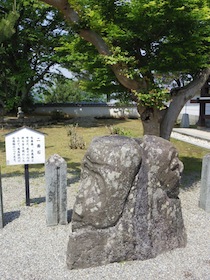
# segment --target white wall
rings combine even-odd
[[[190,124],[191,125],[193,125],[197,123],[199,116],[199,109],[200,105],[195,103],[190,103],[190,101],[188,101],[181,111],[179,116],[178,119],[179,120],[181,119],[183,114],[189,114]],[[207,103],[206,106],[206,114],[209,115],[210,115],[210,104]]]
[[[136,106],[124,106],[120,107],[115,105],[103,104],[54,104],[50,105],[36,105],[35,113],[44,115],[48,115],[52,114],[52,112],[57,110],[62,112],[72,117],[102,117],[109,118],[107,117],[120,118],[124,117],[131,118],[139,118],[139,114],[138,114]],[[183,114],[189,114],[190,124],[191,126],[197,123],[199,116],[199,104],[194,103],[186,102],[186,104],[181,111],[177,121],[181,120]],[[210,114],[210,104],[206,104],[206,114]]]
[[[73,105],[71,104],[58,105],[52,104],[54,105],[37,105],[35,111],[36,114],[49,115],[58,110],[72,117],[108,117],[119,118],[123,117],[134,118],[139,118],[139,115],[137,111],[136,106],[128,106],[118,107],[114,105],[100,104],[96,105],[96,104],[92,105],[78,104]]]

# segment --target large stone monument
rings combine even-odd
[[[178,197],[180,177],[183,167],[177,156],[177,152],[170,142],[156,136],[145,136],[142,140],[129,138],[122,136],[104,136],[93,140],[84,158],[79,190],[73,210],[72,225],[72,232],[69,237],[67,253],[67,265],[70,269],[90,267],[115,262],[133,260],[143,260],[155,257],[159,254],[186,245],[186,235],[182,217],[180,201]]]

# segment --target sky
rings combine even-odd
[[[69,70],[60,66],[61,65],[57,64],[53,66],[52,66],[50,70],[52,72],[56,72],[61,71],[63,75],[67,78],[73,78],[73,76]]]

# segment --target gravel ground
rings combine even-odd
[[[2,182],[5,226],[0,231],[0,279],[4,280],[27,279],[45,280],[46,279],[62,280],[66,279],[77,280],[98,280],[105,279],[110,280],[114,279],[129,280],[152,280],[156,279],[171,280],[191,279],[196,280],[210,280],[210,215],[198,207],[199,194],[200,190],[200,182],[191,182],[191,187],[180,191],[180,197],[182,204],[183,216],[188,237],[188,240],[186,248],[179,249],[160,255],[156,258],[144,261],[139,261],[115,263],[103,266],[88,269],[72,270],[68,270],[66,266],[66,252],[69,232],[71,231],[71,224],[64,226],[46,227],[45,212],[45,188],[44,175],[37,178],[30,178],[31,206],[26,208],[25,201],[24,179],[22,176],[14,177],[3,177]],[[72,209],[75,198],[78,182],[68,185],[68,210]]]

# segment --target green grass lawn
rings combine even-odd
[[[73,173],[79,173],[82,159],[86,150],[76,149],[73,150],[69,148],[69,137],[67,133],[69,129],[68,125],[59,124],[61,125],[56,125],[38,129],[41,132],[46,133],[45,139],[46,153],[46,160],[53,154],[58,154],[66,160],[69,170]],[[142,137],[142,126],[140,120],[124,120],[102,119],[91,121],[88,119],[83,119],[79,124],[77,131],[78,135],[82,136],[86,144],[86,148],[88,147],[92,139],[97,136],[107,135],[111,133],[107,127],[111,125],[128,134],[132,137]],[[200,177],[202,158],[208,153],[207,149],[202,148],[180,141],[172,139],[171,141],[177,149],[181,160],[184,164],[184,175],[189,175],[195,173]],[[13,130],[2,129],[0,132],[0,162],[2,175],[7,176],[22,175],[24,171],[24,167],[22,165],[6,166],[5,149],[5,135]],[[36,176],[39,174],[43,174],[44,170],[44,165],[30,165],[29,168],[30,172],[30,176]]]

